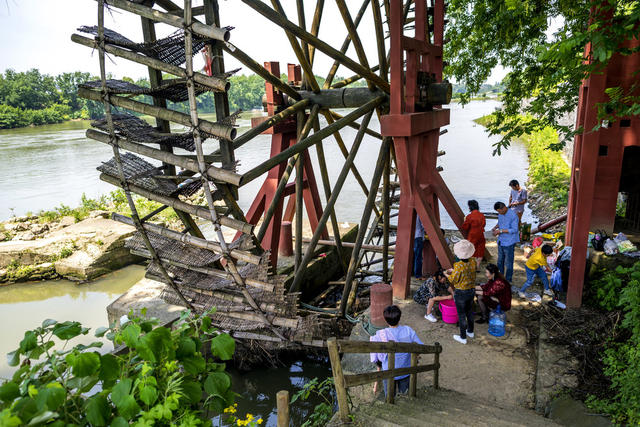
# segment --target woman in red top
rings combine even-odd
[[[475,248],[475,251],[473,255],[476,259],[478,267],[484,256],[485,250],[485,239],[484,234],[486,222],[485,217],[479,210],[479,206],[477,200],[469,200],[468,205],[470,212],[466,217],[462,227],[462,229],[465,234],[465,238],[473,244]]]
[[[510,284],[499,271],[498,267],[494,264],[487,264],[485,272],[488,281],[484,284],[476,287],[476,294],[478,298],[478,303],[482,312],[481,319],[475,323],[485,323],[488,318],[488,309],[494,310],[500,305],[502,311],[506,311],[510,310],[512,297]]]

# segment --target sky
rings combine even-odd
[[[90,49],[72,42],[70,38],[80,25],[97,25],[97,2],[93,0],[0,0],[0,73],[9,68],[22,72],[36,67],[45,74],[56,74],[75,71],[89,72],[95,75],[99,73],[97,54]],[[263,17],[239,0],[220,0],[221,25],[236,27],[232,30],[230,41],[260,63],[267,61],[280,61],[280,70],[286,73],[286,63],[298,63],[283,30]],[[332,46],[339,49],[347,33],[334,1],[326,1],[319,37]],[[127,12],[115,9],[105,14],[105,27],[116,31],[134,41],[142,41],[142,32],[139,18]],[[146,67],[113,56],[107,63],[107,71],[119,78],[125,76],[135,79],[148,76]],[[372,15],[370,7],[358,28],[371,67],[378,63]],[[324,76],[334,61],[318,51],[313,73]],[[298,22],[294,0],[281,0],[285,10],[291,21]],[[175,28],[159,23],[156,27],[158,38],[175,32]],[[313,15],[315,2],[307,0],[305,12],[309,28]],[[490,84],[499,81],[507,74],[503,69],[497,68],[489,79]],[[243,66],[226,54],[225,65],[228,70]],[[360,2],[349,1],[352,16],[356,15]],[[346,77],[354,73],[342,67],[337,74]],[[194,65],[200,68],[203,64],[202,57],[197,55]],[[352,59],[358,59],[352,47],[347,53]],[[194,0],[194,6],[201,5],[203,0]],[[250,74],[249,70],[243,68],[239,73]]]

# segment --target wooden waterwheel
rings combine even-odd
[[[378,281],[390,282],[395,264],[393,280],[397,295],[407,294],[416,211],[432,237],[431,255],[446,266],[451,260],[439,228],[438,200],[448,205],[436,167],[439,127],[448,124],[448,111],[439,107],[449,102],[452,86],[442,82],[442,51],[444,24],[444,1],[382,0],[362,0],[356,10],[344,0],[334,0],[341,16],[323,17],[325,0],[316,0],[310,27],[306,25],[304,1],[287,2],[289,15],[280,1],[241,0],[252,11],[282,28],[300,65],[289,67],[289,82],[281,81],[278,63],[261,63],[232,43],[232,28],[219,26],[224,9],[217,0],[204,0],[204,6],[193,7],[190,0],[179,6],[170,0],[98,0],[98,26],[81,27],[71,40],[98,51],[101,79],[80,86],[79,96],[104,103],[105,117],[87,131],[87,137],[113,146],[113,159],[99,167],[102,179],[124,190],[132,213],[131,218],[113,214],[114,219],[136,226],[137,233],[127,246],[150,260],[146,276],[166,283],[165,299],[200,312],[215,306],[214,322],[237,337],[280,345],[319,345],[351,309],[365,277],[378,277]],[[237,136],[227,96],[229,85],[224,59],[230,55],[265,80],[267,117],[254,120],[252,129]],[[317,259],[319,244],[336,253],[342,277],[330,283],[342,296],[334,307],[320,309],[298,301],[308,282],[308,266]],[[336,203],[355,203],[339,199],[348,175],[352,175],[362,190],[362,214],[354,241],[346,244],[341,238]],[[148,66],[151,87],[144,88],[122,81],[107,79],[105,58],[108,54]],[[294,254],[293,273],[287,282],[275,269],[285,197],[291,197],[285,217],[293,217]],[[236,171],[236,150],[264,133],[272,135],[271,156],[242,174]],[[141,17],[144,40],[133,41],[104,26],[104,9],[113,7]],[[366,182],[354,162],[366,135],[377,141],[365,149],[378,151],[371,178]],[[258,178],[265,181],[248,213],[238,208],[238,188]],[[215,92],[216,123],[200,118],[196,97],[205,91]],[[342,152],[340,173],[330,178],[323,146],[336,143]],[[345,33],[344,43],[338,49],[317,37],[323,22]],[[154,223],[154,215],[164,209],[174,209],[185,229],[175,230]],[[139,216],[133,193],[164,205],[144,218]],[[315,148],[325,201],[320,200],[308,149]],[[376,51],[366,53],[359,35],[366,32],[376,35]],[[313,68],[318,51],[335,61],[327,71]],[[208,60],[204,72],[194,70],[193,56],[202,50]],[[189,103],[189,115],[167,109],[167,101]],[[176,32],[164,39],[156,39],[156,25],[176,27]],[[339,130],[353,126],[357,131],[349,150]],[[313,234],[310,239],[303,239],[303,210],[305,206]],[[220,141],[217,150],[205,154],[202,142],[210,137]],[[203,221],[211,223],[216,236],[206,237],[199,228]],[[373,14],[372,29],[359,26],[366,12]],[[155,128],[130,112],[155,116]],[[187,133],[171,133],[170,122],[188,127]],[[206,204],[195,204],[189,196],[202,191]],[[374,113],[380,119],[382,131],[369,128]],[[144,104],[131,96],[150,95],[154,102]],[[354,76],[335,82],[339,70]],[[313,74],[327,75],[321,88]],[[363,78],[367,87],[348,86]],[[194,151],[196,155],[176,153],[176,149]],[[234,230],[235,237],[225,236],[224,230]],[[335,108],[351,108],[342,116]],[[346,55],[352,45],[356,58]],[[450,213],[461,215],[456,205]],[[295,168],[295,180],[288,182]],[[389,242],[397,232],[397,242]]]

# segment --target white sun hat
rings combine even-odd
[[[472,257],[475,251],[474,245],[469,241],[464,239],[459,241],[454,245],[453,250],[455,255],[460,259],[468,259]]]

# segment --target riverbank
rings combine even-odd
[[[567,209],[570,175],[570,168],[561,151],[549,150],[549,146],[558,142],[558,135],[552,128],[546,128],[530,134],[525,135],[520,139],[527,149],[529,160],[528,180],[526,186],[529,194],[528,203],[531,210],[538,219],[540,224],[550,221],[567,213]],[[492,115],[485,115],[473,121],[485,127],[492,120]],[[550,229],[550,231],[564,231],[564,225],[560,224]]]

